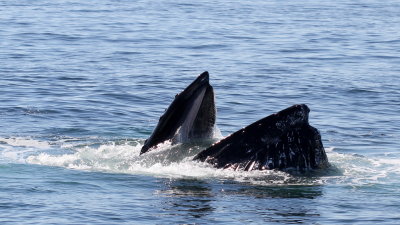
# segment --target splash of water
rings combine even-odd
[[[15,162],[48,166],[55,166],[79,170],[112,173],[138,174],[170,178],[181,178],[204,179],[212,178],[219,179],[230,179],[240,182],[247,182],[258,185],[318,185],[327,183],[359,185],[369,183],[381,183],[400,175],[400,160],[384,158],[373,159],[357,155],[345,154],[337,152],[332,148],[326,148],[329,160],[336,169],[333,174],[326,173],[321,176],[295,176],[279,171],[236,171],[216,169],[205,163],[193,161],[192,158],[206,146],[183,144],[171,146],[171,142],[166,142],[160,145],[157,150],[152,151],[140,156],[140,150],[143,145],[143,140],[136,139],[128,140],[99,140],[98,138],[76,139],[63,137],[53,142],[20,137],[18,138],[0,138],[1,161],[7,159]]]

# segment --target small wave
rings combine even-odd
[[[2,143],[6,144],[10,146],[25,147],[44,148],[49,148],[50,146],[48,142],[35,140],[30,138],[15,137],[13,138],[1,138],[0,136],[0,143]]]
[[[26,155],[34,154],[38,151],[40,151],[51,148],[48,142],[36,140],[35,139],[20,137],[14,137],[4,138],[0,137],[0,161],[11,161],[20,163],[24,163]]]
[[[398,179],[400,176],[400,159],[395,159],[385,158],[369,157],[358,154],[351,154],[341,153],[335,152],[332,148],[332,151],[327,153],[331,163],[342,172],[342,176],[332,177],[329,182],[333,182],[339,184],[363,185],[368,184],[377,184],[391,182],[391,179]]]
[[[202,44],[200,45],[187,45],[177,46],[177,48],[186,49],[203,50],[208,50],[223,49],[228,47],[228,45],[222,44]]]
[[[363,88],[352,88],[350,89],[346,92],[353,94],[379,94],[379,92],[374,90]]]
[[[33,107],[23,107],[17,106],[15,107],[11,107],[3,108],[0,110],[6,114],[13,114],[18,113],[26,115],[41,115],[56,114],[60,113],[60,111],[52,109],[44,109]]]

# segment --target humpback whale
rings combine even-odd
[[[330,166],[324,149],[319,131],[308,123],[310,109],[304,104],[299,104],[288,108],[259,120],[237,131],[198,153],[192,160],[208,163],[217,168],[249,171],[254,170],[288,170],[293,169],[299,171],[315,169],[322,169]],[[158,144],[168,140],[172,140],[172,144],[179,143],[187,143],[197,140],[212,139],[216,118],[216,112],[213,87],[209,84],[209,75],[207,71],[201,74],[190,85],[177,95],[171,104],[162,116],[152,134],[145,142],[141,150],[141,154],[156,148]]]
[[[141,150],[140,155],[155,148],[159,144],[168,140],[172,140],[172,144],[179,143],[185,143],[198,140],[211,139],[213,136],[214,128],[216,117],[216,112],[213,87],[209,83],[209,73],[206,71],[201,74],[187,87],[180,93],[176,95],[173,101],[162,116],[161,116],[157,125],[152,134],[145,142]]]
[[[235,132],[204,150],[194,157],[195,160],[209,163],[217,168],[249,171],[254,170],[265,170],[272,169],[285,170],[292,169],[300,171],[325,168],[329,166],[328,160],[322,143],[319,131],[308,123],[309,107],[303,104],[293,106],[259,120],[250,125]]]

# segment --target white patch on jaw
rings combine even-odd
[[[203,88],[203,89],[193,102],[191,107],[185,119],[182,124],[178,129],[173,139],[177,142],[179,142],[184,143],[189,141],[189,133],[192,127],[197,115],[203,99],[205,94],[206,88]]]

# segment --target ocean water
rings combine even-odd
[[[400,224],[400,20],[400,2],[371,0],[307,1],[223,1],[201,0],[194,2],[178,0],[143,1],[111,0],[86,1],[68,0],[50,1],[0,0],[0,224],[296,224]],[[217,124],[223,137],[257,120],[295,104],[304,103],[311,107],[310,124],[319,129],[333,169],[316,174],[294,175],[276,171],[233,172],[215,169],[205,164],[190,161],[190,157],[180,155],[166,143],[160,150],[139,156],[140,148],[173,98],[201,73],[206,70],[210,72],[210,82],[216,92]],[[193,155],[205,146],[182,146],[176,147]]]

